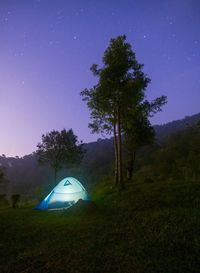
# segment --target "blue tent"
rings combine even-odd
[[[81,183],[76,179],[72,177],[67,177],[60,181],[56,186],[44,199],[44,200],[39,203],[36,207],[36,209],[42,210],[61,209],[66,209],[70,207],[74,204],[80,199],[85,200],[90,200],[89,196],[87,192]]]

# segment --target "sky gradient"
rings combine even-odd
[[[152,120],[152,124],[160,124],[200,112],[200,0],[174,0],[158,1],[126,0],[122,1],[56,0],[12,0],[0,0],[0,122],[1,126],[0,139],[0,154],[6,154],[6,156],[21,156],[34,152],[42,134],[55,129],[72,128],[79,139],[88,142],[95,140],[100,136],[91,134],[88,128],[89,112],[85,103],[81,101],[80,92],[85,88],[91,87],[96,82],[89,69],[93,63],[101,64],[101,59],[110,39],[122,34],[126,34],[127,41],[131,43],[138,61],[144,64],[144,71],[152,79],[147,91],[147,98],[151,100],[160,95],[168,96],[168,102],[162,113],[158,113]]]

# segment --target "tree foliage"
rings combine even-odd
[[[198,126],[189,126],[184,130],[171,135],[165,142],[154,148],[150,154],[145,157],[143,151],[140,160],[140,167],[137,175],[140,177],[146,178],[150,177],[154,180],[166,181],[167,180],[174,180],[178,179],[188,181],[193,180],[198,181],[200,177],[200,129]]]
[[[50,132],[45,135],[42,135],[42,142],[37,145],[37,149],[36,153],[38,158],[39,163],[44,164],[50,164],[50,165],[54,170],[55,182],[56,184],[57,172],[62,169],[63,166],[68,166],[79,163],[82,158],[83,154],[82,143],[79,143],[78,140],[77,136],[73,133],[72,129],[71,129],[67,131],[64,129],[59,132],[54,130]]]
[[[123,180],[123,173],[122,168],[123,164],[122,159],[122,134],[126,133],[128,135],[135,129],[133,125],[139,119],[143,121],[142,125],[143,129],[146,128],[152,129],[149,125],[148,119],[150,115],[155,113],[161,110],[161,106],[166,102],[166,97],[163,96],[154,100],[153,102],[148,102],[145,98],[145,91],[150,79],[142,72],[143,65],[137,62],[135,54],[132,49],[130,44],[126,42],[126,36],[124,35],[110,40],[109,46],[105,51],[103,57],[103,65],[100,69],[96,63],[92,65],[91,70],[98,79],[98,83],[90,89],[86,89],[81,92],[81,95],[89,108],[92,122],[89,125],[93,132],[100,132],[113,133],[114,137],[115,157],[115,182],[121,189],[124,185]]]

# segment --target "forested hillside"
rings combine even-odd
[[[173,121],[162,125],[158,125],[154,126],[155,132],[156,132],[156,136],[158,140],[167,138],[168,137],[172,134],[173,134],[187,127],[188,126],[195,125],[200,119],[200,113],[190,116],[186,116],[185,118],[178,120]]]
[[[134,170],[136,173],[134,179],[141,178],[159,179],[182,178],[187,179],[187,177],[195,178],[199,171],[199,150],[200,144],[199,129],[196,127],[192,128],[200,118],[200,113],[189,117],[162,125],[154,126],[156,133],[156,141],[153,145],[141,148],[137,154]],[[0,184],[1,193],[19,193],[31,196],[41,195],[49,191],[53,183],[53,172],[49,167],[39,165],[36,158],[35,154],[31,154],[20,158],[15,158],[3,156],[0,157],[0,163],[5,173],[5,181]],[[104,176],[113,173],[113,160],[114,154],[113,139],[98,139],[98,141],[90,143],[84,144],[85,154],[82,162],[79,167],[71,169],[64,169],[59,173],[58,178],[59,179],[66,175],[75,176],[89,189]]]

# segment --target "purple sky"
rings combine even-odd
[[[121,34],[126,34],[128,40],[132,45],[139,62],[144,63],[144,70],[152,80],[147,92],[149,100],[161,95],[167,95],[168,103],[161,112],[152,120],[153,124],[165,123],[172,120],[182,118],[187,115],[191,115],[200,111],[200,0],[194,0],[150,0],[120,0],[103,0],[99,1],[79,0],[37,0],[0,0],[0,122],[1,126],[0,139],[0,153],[8,156],[23,155],[33,152],[41,138],[42,134],[54,129],[72,128],[79,139],[88,142],[102,136],[92,135],[88,129],[89,113],[79,94],[85,87],[91,87],[94,83],[94,79],[89,69],[93,63],[100,63],[103,53],[111,38]]]

